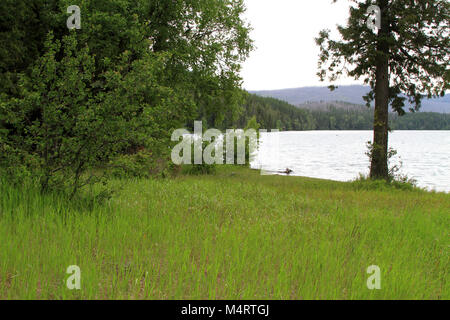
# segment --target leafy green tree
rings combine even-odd
[[[146,147],[155,157],[162,157],[168,152],[170,133],[197,118],[213,118],[213,122],[219,123],[226,112],[236,112],[244,96],[239,75],[240,64],[247,56],[253,45],[248,35],[249,29],[240,17],[245,8],[241,0],[192,0],[178,1],[156,0],[79,0],[77,4],[70,0],[4,0],[0,5],[8,13],[0,19],[0,31],[2,35],[0,53],[0,84],[5,84],[0,91],[0,164],[6,171],[18,171],[13,169],[18,162],[39,177],[43,190],[69,183],[73,193],[93,179],[88,173],[106,163],[119,153],[138,147]],[[74,4],[81,6],[82,29],[70,31],[66,28],[67,7]],[[16,11],[19,18],[16,23],[12,17]]]
[[[149,50],[154,53],[165,53],[170,57],[165,65],[166,81],[164,85],[173,88],[195,103],[196,108],[191,113],[189,121],[206,118],[215,124],[221,124],[227,112],[239,112],[245,95],[240,88],[241,80],[239,73],[242,64],[253,47],[249,35],[249,26],[241,19],[245,9],[244,0],[183,0],[177,1],[155,0],[5,0],[0,2],[0,11],[5,13],[0,19],[0,84],[9,84],[0,87],[0,93],[5,92],[11,94],[15,92],[19,73],[25,73],[29,75],[33,64],[44,53],[46,36],[49,31],[53,32],[55,39],[60,40],[69,33],[65,23],[69,15],[66,11],[68,6],[76,4],[81,8],[82,28],[76,34],[79,46],[89,45],[90,52],[95,58],[94,84],[101,90],[102,83],[98,77],[108,69],[107,62],[118,64],[124,51],[130,51],[130,62],[138,60]]]
[[[210,124],[217,127],[221,125],[228,111],[238,112],[245,96],[243,90],[236,90],[240,87],[241,79],[238,74],[242,63],[253,47],[249,37],[249,26],[241,19],[245,9],[244,0],[189,0],[175,1],[159,0],[157,1],[143,1],[149,25],[150,37],[153,42],[153,51],[158,52],[163,51],[172,53],[170,73],[173,81],[181,81],[190,88],[198,107],[196,118],[201,119],[206,118]]]
[[[72,196],[80,188],[88,183],[98,180],[95,169],[107,163],[116,155],[134,143],[148,147],[153,151],[168,145],[166,132],[182,123],[184,103],[170,88],[160,86],[158,82],[165,60],[149,54],[146,58],[133,62],[126,73],[123,69],[123,64],[113,67],[100,78],[104,83],[103,92],[97,93],[92,84],[95,72],[95,61],[87,46],[83,50],[78,49],[76,38],[74,34],[64,37],[62,43],[50,34],[45,45],[46,51],[33,68],[30,77],[22,77],[19,86],[18,98],[10,99],[0,104],[2,120],[9,124],[9,129],[3,130],[0,139],[0,146],[3,152],[0,157],[3,167],[11,169],[17,162],[24,163],[39,180],[43,191],[50,188],[65,189],[69,186]],[[125,61],[129,58],[126,53],[122,56]],[[63,58],[58,61],[57,54],[62,54]]]
[[[321,51],[319,62],[319,75],[322,81],[327,78],[332,82],[336,81],[340,76],[345,75],[358,79],[362,78],[366,84],[370,84],[372,90],[365,98],[369,105],[375,99],[374,135],[373,148],[371,156],[371,179],[387,179],[389,174],[388,167],[388,134],[389,130],[388,117],[390,104],[395,111],[401,115],[405,114],[406,100],[413,105],[413,110],[418,110],[424,97],[443,96],[449,88],[450,77],[449,62],[450,45],[449,41],[450,3],[445,0],[382,0],[372,1],[368,0],[358,1],[354,0],[347,25],[337,27],[342,39],[338,41],[330,39],[330,30],[322,30],[316,41]],[[367,11],[371,5],[377,5],[381,11],[380,28],[375,32],[368,28],[366,21],[371,18]]]

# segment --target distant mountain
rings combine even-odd
[[[270,97],[285,101],[293,105],[302,107],[306,104],[313,102],[331,102],[337,101],[346,102],[359,105],[366,104],[362,97],[366,95],[370,90],[369,86],[353,85],[351,86],[340,86],[336,91],[331,91],[326,87],[308,87],[288,89],[261,91],[250,91],[250,92],[263,97]],[[421,111],[424,112],[429,112],[450,113],[450,94],[437,99],[427,99],[423,100]]]

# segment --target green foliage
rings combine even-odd
[[[198,164],[184,165],[183,164],[181,173],[185,175],[213,175],[215,174],[217,170],[217,166],[214,164],[211,165],[203,163],[204,164]]]
[[[258,122],[255,115],[249,119],[246,125],[245,130],[252,129],[258,132],[258,138],[259,136],[259,129],[261,129],[261,126]]]
[[[391,114],[391,125],[390,125],[393,130],[450,130],[450,114],[429,113],[419,112],[417,113],[406,113],[404,116],[400,116]]]
[[[383,181],[387,184],[397,187],[404,188],[406,185],[406,188],[415,187],[417,186],[417,181],[407,176],[400,173],[403,164],[401,160],[397,163],[393,165],[393,161],[398,154],[397,149],[389,148],[387,153],[388,165],[388,178],[383,180],[379,179],[375,179],[375,181]],[[368,151],[366,153],[370,160],[372,160],[374,150],[377,146],[371,142],[367,142],[367,147]],[[364,183],[368,178],[361,175],[357,181]],[[375,183],[374,186],[380,185],[379,183]]]
[[[240,65],[248,56],[253,47],[249,35],[249,26],[241,19],[245,9],[243,0],[186,0],[178,1],[156,0],[81,0],[77,3],[70,0],[6,0],[1,2],[0,11],[7,13],[0,18],[0,58],[0,84],[8,84],[8,86],[0,86],[0,93],[15,94],[18,78],[21,73],[30,74],[32,65],[45,53],[45,41],[48,31],[53,32],[55,39],[60,40],[69,33],[65,23],[68,17],[66,10],[69,5],[76,4],[80,6],[82,19],[82,29],[75,32],[78,43],[89,47],[91,55],[95,57],[95,77],[109,70],[109,65],[121,63],[123,54],[129,52],[128,58],[131,62],[141,59],[147,52],[167,54],[168,59],[163,67],[166,77],[160,84],[174,89],[189,103],[195,102],[196,108],[190,114],[190,120],[206,117],[217,123],[222,122],[225,113],[236,113],[243,100],[244,95],[240,88],[241,79],[239,75]],[[96,78],[94,82],[98,90],[102,89],[105,83]]]
[[[259,97],[258,95],[249,94],[243,108],[242,112],[238,119],[234,120],[228,117],[224,126],[239,128],[246,128],[250,121],[256,121],[259,125],[259,129],[264,129],[269,130],[273,129],[288,130],[311,130],[315,129],[314,119],[312,117],[310,112],[298,108],[286,102],[272,98]]]
[[[317,130],[370,130],[373,128],[374,114],[373,109],[368,109],[362,106],[352,109],[335,108],[331,102],[326,110],[311,110],[312,117],[314,120]],[[389,127],[393,130],[450,130],[450,114],[444,114],[428,112],[413,112],[400,116],[396,113],[389,113]]]
[[[169,176],[173,169],[170,164],[169,160],[163,158],[159,158],[145,149],[133,154],[122,154],[111,160],[105,169],[110,177],[123,179],[130,178],[141,178],[164,177]]]
[[[248,35],[249,29],[241,17],[245,8],[242,0],[191,0],[179,1],[83,0],[77,3],[67,0],[5,0],[0,5],[8,14],[0,17],[0,30],[2,34],[0,53],[0,103],[0,151],[1,170],[19,182],[27,175],[33,180],[38,179],[43,190],[57,188],[75,194],[80,188],[99,179],[96,169],[116,160],[125,172],[115,174],[137,175],[142,162],[139,155],[119,158],[131,150],[148,149],[154,160],[167,158],[171,132],[198,117],[213,117],[218,124],[225,113],[235,113],[244,95],[240,88],[239,65],[247,56],[253,45]],[[73,4],[81,6],[82,28],[71,32],[66,28],[67,7]],[[19,18],[13,22],[12,12],[18,12]],[[16,163],[23,163],[20,169]]]
[[[50,35],[46,44],[46,52],[33,69],[30,78],[23,76],[19,86],[19,97],[2,102],[0,115],[3,122],[8,124],[1,141],[3,147],[14,151],[40,181],[43,191],[51,188],[64,189],[68,187],[73,194],[81,187],[99,178],[93,174],[85,175],[87,171],[106,163],[131,145],[136,144],[157,150],[161,150],[168,145],[167,130],[180,124],[183,119],[183,103],[172,90],[159,86],[157,81],[164,63],[163,57],[148,56],[129,64],[127,52],[122,56],[123,63],[113,67],[99,77],[104,84],[104,91],[99,91],[93,85],[95,61],[87,46],[79,50],[74,35],[64,37],[62,45]],[[14,158],[9,158],[9,154],[2,154],[2,162],[8,166],[14,166]],[[61,54],[63,58],[58,62],[57,56]]]
[[[245,9],[244,0],[191,0],[175,1],[160,0],[156,1],[141,1],[145,11],[149,13],[143,16],[148,20],[150,31],[149,35],[153,41],[153,48],[155,52],[165,51],[173,53],[170,67],[167,71],[170,75],[172,82],[182,82],[184,87],[190,90],[197,105],[196,119],[206,118],[213,127],[218,127],[222,122],[226,114],[236,114],[243,100],[244,94],[240,89],[241,78],[239,77],[240,65],[246,58],[253,47],[252,42],[249,38],[249,26],[241,19]]]
[[[366,176],[360,174],[359,178],[352,182],[352,185],[355,190],[362,190],[371,191],[369,190],[378,191],[388,191],[394,189],[402,190],[407,191],[422,191],[416,184],[414,180],[409,179],[406,177],[392,179],[391,181],[381,180],[373,180]]]
[[[351,109],[340,109],[335,107],[331,102],[327,109],[323,110],[311,110],[312,116],[316,123],[317,129],[322,130],[368,130],[372,129],[374,115],[373,110],[362,107]]]

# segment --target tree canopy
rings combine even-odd
[[[0,3],[0,123],[0,164],[9,171],[30,172],[39,176],[43,188],[71,180],[74,191],[91,177],[84,175],[90,168],[106,163],[119,152],[135,147],[145,147],[156,157],[163,157],[167,151],[171,131],[201,117],[220,123],[226,114],[239,112],[244,97],[239,74],[240,66],[253,47],[249,35],[249,26],[241,19],[245,8],[242,0],[188,0],[178,1],[156,0],[80,0],[75,3],[71,0],[5,0]],[[68,18],[67,7],[76,4],[81,8],[81,30],[68,30],[66,23]],[[23,163],[18,171],[17,163]]]

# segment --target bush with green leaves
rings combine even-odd
[[[401,160],[397,163],[393,165],[393,159],[397,156],[398,152],[394,148],[389,148],[388,153],[388,179],[374,179],[372,184],[370,178],[362,175],[355,181],[355,185],[369,186],[373,189],[381,188],[387,185],[389,185],[399,189],[409,189],[407,190],[418,188],[416,180],[405,175],[401,173],[401,169],[403,164]],[[367,142],[367,150],[366,154],[371,161],[373,154],[375,147],[373,143]]]
[[[79,47],[75,36],[71,35],[64,37],[63,42],[56,40],[50,34],[46,43],[46,52],[33,69],[30,78],[23,76],[19,86],[19,97],[1,102],[0,120],[9,125],[3,127],[0,143],[2,149],[10,152],[0,154],[1,165],[6,170],[21,162],[39,182],[43,190],[54,189],[68,189],[73,194],[81,187],[99,179],[96,168],[103,165],[133,145],[140,145],[156,153],[162,154],[169,144],[167,132],[176,127],[184,120],[189,106],[172,89],[159,85],[164,70],[165,56],[148,54],[141,59],[130,63],[129,52],[122,54],[122,63],[112,66],[96,80],[103,83],[100,91],[95,87],[94,76],[94,57],[90,55],[88,46]]]
[[[163,178],[175,175],[179,169],[167,158],[163,158],[158,155],[155,155],[146,150],[141,150],[132,154],[122,154],[111,160],[105,168],[108,177],[123,179],[132,178],[156,178],[160,177]]]
[[[244,96],[241,87],[240,66],[252,48],[248,26],[241,17],[245,9],[243,0],[186,0],[180,1],[148,0],[84,0],[77,4],[69,0],[5,0],[0,2],[0,10],[6,14],[0,18],[2,34],[0,41],[0,157],[0,170],[19,184],[26,180],[37,181],[43,189],[69,190],[72,195],[83,186],[101,179],[99,172],[112,161],[124,161],[131,165],[129,159],[119,159],[130,150],[144,149],[153,155],[153,162],[166,158],[170,150],[170,133],[202,116],[220,123],[226,114],[236,114]],[[82,29],[70,31],[66,28],[67,7],[74,4],[81,8]]]

